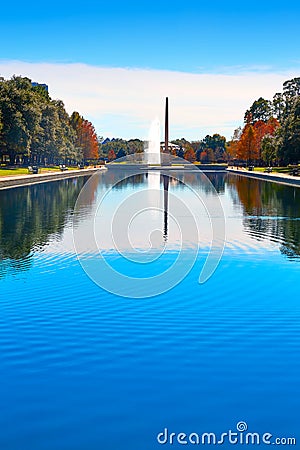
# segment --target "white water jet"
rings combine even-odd
[[[147,164],[159,165],[161,164],[160,145],[160,123],[158,118],[156,118],[151,124],[149,132],[148,141],[146,144],[144,151],[145,153],[145,159]]]

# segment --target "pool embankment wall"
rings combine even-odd
[[[86,168],[88,169],[70,170],[62,172],[57,172],[37,174],[20,175],[4,177],[0,177],[0,190],[19,187],[35,184],[54,181],[60,180],[62,179],[73,178],[81,176],[88,176],[94,174],[95,172],[104,170],[106,169],[94,168]]]
[[[296,176],[281,174],[275,172],[271,173],[263,173],[252,171],[232,169],[228,168],[227,171],[228,172],[238,176],[245,176],[249,178],[253,178],[267,181],[272,182],[298,187],[300,187],[300,178],[297,178]]]

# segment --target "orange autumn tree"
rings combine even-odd
[[[266,133],[267,124],[263,121],[261,120],[256,121],[253,126],[255,130],[255,133],[256,147],[258,151],[258,159],[260,159],[261,155],[261,142],[263,138]]]
[[[196,155],[194,149],[190,146],[187,147],[184,153],[184,159],[188,160],[190,162],[195,162],[196,160]]]
[[[242,130],[241,127],[238,127],[238,128],[234,130],[233,137],[232,135],[231,141],[229,141],[227,145],[226,150],[230,157],[230,159],[234,159],[238,158],[238,152],[239,142],[242,134]]]
[[[207,162],[208,158],[207,152],[206,151],[202,151],[200,154],[200,161],[203,162]]]
[[[247,123],[244,128],[241,136],[237,146],[237,156],[239,159],[246,160],[250,163],[259,158],[259,152],[257,146],[256,130],[252,124]]]
[[[112,161],[116,159],[116,155],[113,149],[110,149],[108,153],[108,161]]]
[[[238,157],[238,153],[239,141],[235,140],[231,140],[228,144],[227,147],[227,151],[230,156],[230,159],[236,159]]]
[[[75,146],[81,151],[83,159],[98,159],[98,150],[99,148],[97,135],[94,127],[92,123],[80,116],[78,112],[73,112],[70,119],[70,123],[76,133],[76,139]]]
[[[98,159],[98,147],[99,149],[97,135],[93,126],[92,123],[87,120],[84,120],[82,124],[82,144],[84,159]]]
[[[253,126],[255,130],[256,147],[257,147],[259,155],[258,156],[259,160],[261,157],[261,147],[262,139],[267,135],[274,135],[274,134],[276,130],[280,125],[276,118],[271,117],[267,122],[265,122],[261,120],[256,121]]]

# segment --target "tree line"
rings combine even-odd
[[[134,153],[142,153],[144,150],[144,141],[138,139],[134,139],[126,140],[119,138],[114,138],[110,139],[106,138],[99,143],[99,154],[100,158],[107,159],[108,161],[112,161],[118,158],[118,159]]]
[[[204,163],[217,162],[226,162],[230,156],[226,148],[226,138],[218,134],[211,135],[207,135],[204,139],[195,141],[189,141],[184,138],[172,140],[168,151],[173,154],[171,155],[186,159],[191,162],[199,161]],[[99,146],[99,152],[101,157],[110,161],[135,153],[141,153],[144,149],[144,141],[137,139],[129,139],[131,140],[118,139],[112,138],[114,139],[105,139]]]
[[[300,160],[300,77],[288,80],[283,83],[283,91],[274,95],[272,100],[268,100],[261,97],[253,102],[250,108],[245,112],[244,121],[244,127],[236,129],[232,138],[228,145],[228,151],[232,159],[242,160],[251,163],[255,162],[270,165],[279,165],[298,164]]]
[[[110,161],[130,154],[144,152],[144,142],[139,139],[103,139],[98,137],[92,123],[75,111],[69,116],[62,101],[51,99],[46,86],[34,83],[27,77],[14,76],[9,80],[0,77],[0,163],[9,160],[9,164],[54,164],[63,163],[70,164],[85,160],[94,160],[101,158]],[[300,78],[294,78],[283,83],[283,93],[276,93],[271,101],[261,97],[253,103],[245,113],[243,126],[235,130],[232,139],[227,143],[225,137],[218,134],[208,135],[201,140],[189,141],[184,138],[173,140],[169,149],[172,154],[192,162],[198,161],[202,163],[225,162],[236,160],[259,164],[276,165],[297,164],[300,160]]]
[[[61,100],[54,100],[50,97],[46,86],[34,83],[27,77],[15,76],[8,80],[0,77],[0,162],[8,162],[12,165],[33,163],[40,164],[57,164],[61,163],[72,164],[88,159],[98,159],[98,138],[92,123],[82,117],[78,112],[74,112],[69,116]]]
[[[178,157],[183,158],[191,162],[211,163],[218,162],[227,162],[229,156],[226,147],[226,138],[218,133],[212,135],[207,135],[201,140],[189,141],[184,138],[180,139],[173,140],[172,143],[177,145],[180,149],[171,151],[173,155]]]

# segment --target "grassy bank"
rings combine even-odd
[[[24,175],[29,174],[28,169],[26,168],[6,168],[0,167],[0,177],[11,176]],[[45,167],[39,168],[39,173],[60,172],[59,166],[55,166],[51,167]],[[75,167],[68,167],[68,170],[76,170],[79,168]]]
[[[272,172],[276,173],[289,174],[290,174],[291,170],[291,167],[273,167],[272,170]],[[266,168],[264,167],[256,167],[255,166],[254,171],[260,172],[264,172]]]

